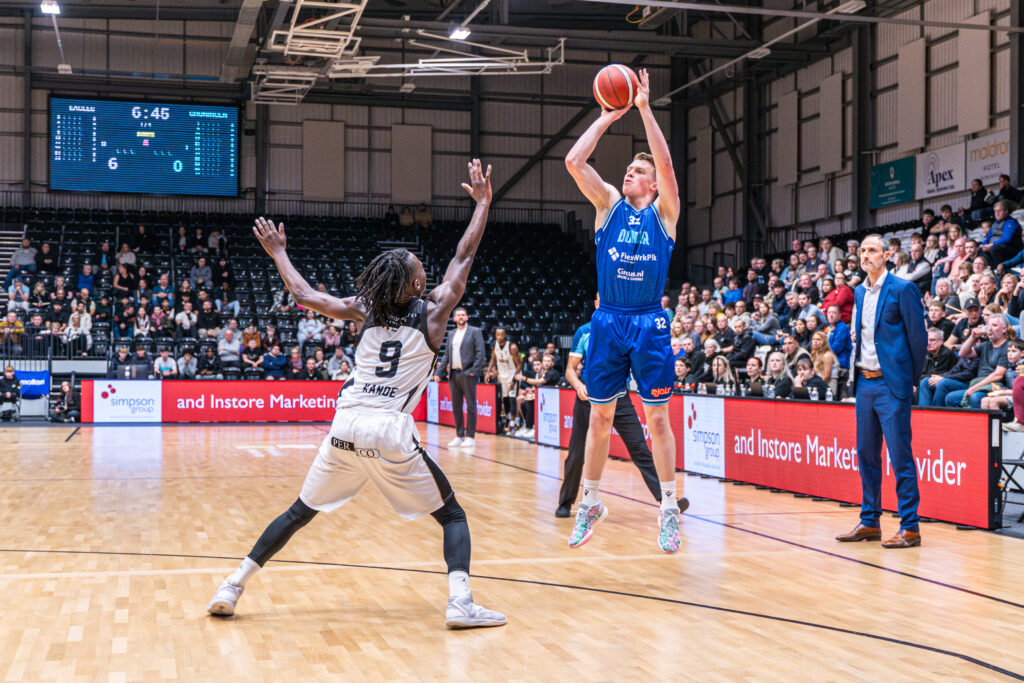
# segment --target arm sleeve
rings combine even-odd
[[[474,353],[476,360],[473,366],[472,371],[478,376],[482,373],[486,360],[486,355],[483,338],[482,331],[476,328],[473,335]]]
[[[912,377],[916,378],[920,376],[924,367],[925,356],[927,352],[927,335],[924,322],[925,318],[922,304],[915,287],[901,287],[899,301],[910,352],[912,364]]]
[[[1019,232],[1021,228],[1017,221],[1012,218],[1007,218],[1004,223],[1002,235],[1000,239],[994,244],[1006,244],[1010,242],[1014,236]]]

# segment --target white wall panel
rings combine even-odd
[[[921,37],[920,28],[912,25],[892,24],[883,23],[877,26],[876,55],[876,61],[896,56],[900,47]],[[894,16],[898,19],[919,20],[919,8],[915,7]]]
[[[21,65],[23,61],[23,31],[21,27],[17,27],[0,25],[0,64],[11,65]]]
[[[794,221],[793,210],[793,191],[792,186],[787,186],[780,183],[773,183],[769,189],[769,223],[774,226],[785,226],[790,224]]]
[[[778,182],[785,184],[794,184],[798,181],[799,159],[801,152],[799,148],[799,123],[798,119],[799,95],[798,91],[792,91],[780,98],[779,111],[779,120],[777,132],[773,137],[773,144],[772,155],[775,160],[774,167]]]
[[[303,128],[301,124],[297,125],[289,124],[277,124],[269,126],[269,141],[271,145],[301,145],[303,137]]]
[[[268,181],[271,188],[275,191],[301,193],[302,150],[300,146],[296,148],[270,147],[268,156],[270,172]]]
[[[1010,79],[1010,51],[1005,49],[995,54],[993,74],[993,82],[997,84],[995,88],[994,111],[998,113],[1008,112],[1009,108],[1009,88],[998,85],[1008,83]]]
[[[947,129],[957,126],[958,99],[957,70],[951,70],[932,76],[929,80],[929,91],[927,115],[927,129],[929,133]],[[988,98],[986,95],[983,106],[985,111],[985,125],[977,130],[987,127]]]
[[[848,174],[834,177],[832,183],[834,202],[833,209],[836,214],[849,213],[852,209],[852,196],[853,180],[852,175]]]
[[[8,186],[4,189],[17,189],[12,186],[20,186],[23,178],[22,173],[23,140],[19,137],[7,136],[0,135],[0,187]]]
[[[803,186],[798,189],[798,222],[805,222],[823,218],[828,215],[827,196],[827,188],[826,183],[821,182],[813,185]]]
[[[734,236],[737,232],[737,223],[734,204],[730,197],[716,202],[711,208],[711,215],[710,234],[711,240],[716,240]]]
[[[740,183],[740,180],[737,175],[730,156],[727,151],[719,151],[714,154],[713,159],[713,184],[712,189],[714,194],[723,194],[737,189]]]
[[[837,73],[823,80],[821,84],[819,119],[817,129],[817,138],[815,146],[819,155],[818,164],[822,172],[829,173],[841,170],[843,165],[843,106],[842,102],[844,81],[842,73]]]
[[[0,105],[4,108],[16,109],[20,109],[24,107],[24,86],[22,77],[18,76],[0,75],[0,91],[3,95]],[[17,129],[20,130],[20,123]]]
[[[925,146],[926,125],[926,105],[927,105],[925,81],[926,57],[926,46],[924,38],[902,45],[899,49],[899,54],[897,102],[897,141],[899,150],[906,151],[918,149]]]
[[[539,135],[541,128],[541,107],[503,102],[486,102],[481,103],[481,127],[486,131],[496,131],[520,133],[527,133]],[[453,122],[449,121],[445,127],[452,127]]]
[[[799,162],[801,171],[808,170],[819,166],[819,154],[820,150],[818,144],[819,137],[820,119],[814,119],[800,124],[800,155]]]
[[[345,195],[350,200],[368,199],[369,187],[369,177],[370,173],[369,154],[363,151],[346,150],[345,182]]]

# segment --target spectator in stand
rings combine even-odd
[[[69,321],[70,311],[63,299],[56,299],[51,305],[47,317],[48,322],[58,322],[62,333]]]
[[[281,347],[279,343],[275,341],[269,347],[269,352],[264,355],[263,364],[265,380],[281,380],[285,379],[288,364],[288,360],[281,352]]]
[[[948,379],[939,383],[938,388],[948,387],[944,402],[947,407],[968,406],[975,408],[980,408],[981,399],[990,391],[1000,388],[1009,365],[1007,354],[1007,323],[1003,315],[992,315],[987,318],[986,328],[975,328],[964,342],[959,353],[961,358],[979,358],[979,364],[976,376],[966,387],[953,387]],[[987,340],[979,343],[982,338]]]
[[[798,343],[797,338],[790,334],[783,337],[782,344],[782,350],[785,355],[785,362],[787,370],[790,376],[794,378],[796,369],[795,364],[800,357],[805,357],[810,358],[809,352]]]
[[[814,283],[810,273],[802,273],[792,290],[798,295],[803,294],[807,295],[809,302],[815,304],[818,302],[820,293],[818,288]]]
[[[159,351],[159,355],[154,362],[154,374],[157,379],[173,379],[177,378],[178,372],[178,366],[176,360],[170,356],[170,350],[166,347],[161,347]]]
[[[241,356],[242,367],[244,372],[244,376],[248,379],[260,379],[264,374],[264,355],[258,345],[258,339],[250,337]]]
[[[692,338],[688,337],[684,337],[682,344],[682,348],[689,363],[691,372],[698,377],[703,376],[705,372],[706,357],[703,351],[699,349]]]
[[[198,305],[198,299],[196,291],[192,287],[190,280],[187,278],[183,278],[174,297],[175,310],[179,311],[183,310],[184,303],[191,302],[193,309]]]
[[[229,329],[225,330],[224,337],[218,342],[217,349],[218,355],[220,359],[222,368],[239,368],[241,351],[240,340],[235,337],[233,331]]]
[[[729,304],[734,303],[742,299],[743,293],[739,286],[741,284],[737,278],[731,278],[728,282],[728,288],[724,293],[722,299],[725,304]]]
[[[239,321],[235,318],[230,318],[227,325],[222,328],[217,338],[222,340],[229,329],[233,334],[235,338],[241,341],[243,337],[243,331],[239,329]]]
[[[416,225],[420,228],[427,229],[433,227],[433,219],[431,213],[426,205],[421,203],[417,208],[414,217]]]
[[[748,359],[753,356],[756,346],[756,341],[752,332],[747,329],[747,324],[743,318],[736,318],[734,325],[735,336],[732,349],[727,355],[727,359],[730,365],[735,368],[744,367]]]
[[[330,325],[325,328],[323,336],[323,341],[325,354],[329,355],[334,354],[336,348],[340,348],[342,340],[340,329],[334,325]]]
[[[796,361],[797,374],[793,376],[792,383],[793,387],[803,387],[808,390],[810,400],[825,401],[827,395],[828,387],[825,382],[816,372],[813,364],[810,358],[803,357]]]
[[[149,316],[150,328],[154,336],[173,336],[173,318],[170,313],[169,304],[165,304],[154,308],[153,313]],[[163,307],[168,305],[168,308]]]
[[[334,348],[333,354],[327,364],[327,371],[329,376],[334,379],[340,368],[342,363],[348,364],[343,350],[339,345]]]
[[[716,353],[729,354],[733,349],[736,335],[729,325],[729,318],[724,314],[719,314],[715,321],[715,326],[714,339],[718,345],[718,349]]]
[[[767,288],[766,283],[761,280],[755,267],[747,270],[747,283],[742,291],[742,299],[748,307],[753,308],[754,298],[762,296],[767,293]]]
[[[190,282],[198,289],[209,289],[212,285],[212,281],[213,275],[212,270],[208,264],[205,256],[199,256],[196,263],[192,268],[189,273]]]
[[[78,397],[69,381],[63,380],[61,384],[54,406],[49,415],[49,422],[70,423],[74,423],[79,422],[81,417],[80,404]]]
[[[145,345],[140,344],[136,346],[136,354],[132,358],[131,366],[137,366],[139,369],[137,373],[137,379],[153,379],[153,360],[147,350]]]
[[[207,241],[207,246],[208,252],[212,255],[218,255],[223,253],[226,248],[226,238],[218,230],[214,229],[210,234]]]
[[[972,221],[979,221],[984,217],[984,213],[988,208],[987,196],[988,192],[982,183],[980,179],[974,179],[971,183],[970,203],[968,209],[964,212],[969,216]]]
[[[994,219],[980,247],[989,265],[993,267],[997,266],[1021,253],[1024,248],[1024,243],[1020,224],[1010,216],[1009,203],[1005,200],[999,200],[993,205]]]
[[[765,301],[761,300],[755,304],[757,310],[752,314],[751,331],[757,345],[768,345],[773,346],[778,343],[778,336],[781,332],[781,325],[776,315],[772,309]]]
[[[7,310],[21,310],[27,313],[29,309],[30,295],[29,289],[23,284],[21,276],[16,276],[7,291],[8,297]]]
[[[195,254],[205,254],[208,250],[208,242],[203,233],[203,229],[200,227],[196,227],[194,232],[188,242],[189,252]]]
[[[326,374],[327,378],[330,378],[330,374],[327,371],[327,362],[326,355],[323,348],[317,346],[313,351],[312,357],[314,360],[318,369],[323,370]]]
[[[286,378],[296,380],[301,378],[304,371],[304,363],[301,354],[301,349],[297,346],[293,346],[290,351],[287,359],[286,370]]]
[[[257,348],[264,350],[263,340],[256,328],[254,321],[250,320],[242,333],[242,337],[241,342],[243,347],[248,347],[249,341],[254,339],[256,342]]]
[[[849,325],[854,303],[854,294],[852,289],[847,285],[845,273],[839,272],[834,275],[833,282],[834,288],[828,291],[822,300],[820,310],[826,311],[832,305],[838,306],[840,313],[840,318],[845,324]]]
[[[197,379],[214,379],[219,380],[223,379],[223,370],[220,359],[217,355],[214,345],[206,345],[202,357],[199,358],[197,365]]]
[[[960,299],[952,290],[952,286],[948,278],[940,278],[935,284],[935,295],[931,300],[941,303],[945,306],[946,316],[960,312]]]
[[[399,225],[405,228],[412,227],[415,223],[415,219],[409,207],[404,207],[399,217]]]
[[[826,317],[822,312],[815,304],[811,302],[810,298],[807,293],[799,293],[797,296],[797,303],[796,318],[804,320],[812,316],[816,318],[821,327],[824,327],[827,323]]]
[[[922,213],[922,217],[921,221],[922,227],[922,232],[926,234],[932,233],[937,226],[937,223],[935,213],[933,209],[927,208]]]
[[[132,359],[129,354],[129,350],[127,346],[119,346],[115,354],[108,363],[108,369],[106,377],[109,379],[124,377],[125,373],[124,368],[130,368],[132,364]]]
[[[174,301],[174,290],[170,283],[169,275],[164,273],[159,276],[158,284],[152,288],[151,293],[153,301],[155,305],[159,305],[166,299],[173,307]]]
[[[119,339],[124,338],[131,339],[133,335],[136,313],[135,307],[131,300],[125,299],[117,305],[113,318],[112,329],[115,338]],[[60,303],[54,303],[51,309],[51,319],[56,319],[56,309],[62,306]]]
[[[680,357],[675,359],[674,364],[674,372],[673,393],[682,393],[690,385],[689,378],[693,377],[691,367],[686,357]]]
[[[719,354],[712,357],[710,365],[711,369],[711,376],[710,381],[718,387],[736,387],[738,383],[736,376],[728,360],[724,355]]]
[[[116,273],[116,255],[109,240],[104,240],[96,251],[93,259],[97,274],[106,274],[113,269]]]
[[[985,272],[978,277],[977,282],[977,294],[979,301],[983,307],[987,308],[991,303],[996,303],[998,292],[998,286],[995,276],[990,272]]]
[[[9,356],[20,356],[23,351],[23,347],[25,331],[23,323],[19,320],[15,311],[9,309],[4,320],[0,322],[0,352]]]
[[[172,240],[172,249],[177,254],[182,255],[188,252],[189,242],[189,238],[185,226],[181,225],[178,228]]]
[[[34,285],[30,294],[29,301],[30,308],[35,309],[45,309],[49,307],[50,303],[50,297],[44,281],[38,280]]]
[[[799,318],[794,320],[791,330],[791,334],[800,346],[805,349],[809,349],[810,341],[810,332],[807,327],[807,321]]]
[[[191,347],[185,347],[182,352],[182,357],[177,360],[178,378],[185,380],[191,380],[196,378],[198,373],[198,362],[194,355]]]
[[[768,358],[767,369],[762,381],[762,391],[768,390],[769,387],[775,398],[788,398],[792,392],[792,378],[787,369],[784,353],[776,351],[771,353]]]
[[[914,388],[915,395],[914,400],[915,404],[926,406],[933,405],[932,398],[934,388],[940,379],[957,365],[958,356],[943,344],[943,338],[941,330],[936,327],[932,327],[927,330],[927,353],[922,377]]]
[[[205,300],[202,305],[202,310],[197,314],[195,323],[198,333],[198,339],[211,338],[218,338],[221,328],[221,318],[219,313],[214,310],[211,300]]]
[[[175,316],[175,322],[179,336],[194,338],[197,336],[197,315],[192,309],[192,301],[185,301],[183,307],[182,311]]]
[[[15,368],[11,365],[7,365],[4,369],[3,375],[0,379],[0,420],[9,421],[13,419],[17,413],[17,404],[21,395],[21,384],[15,373]]]
[[[303,346],[307,341],[314,342],[321,342],[323,337],[324,324],[316,317],[315,311],[306,309],[305,318],[298,324],[297,339],[298,345]]]
[[[90,333],[81,325],[81,317],[77,312],[70,315],[69,325],[64,331],[63,340],[67,347],[70,355],[88,356],[92,346],[92,341]]]
[[[116,261],[119,266],[129,267],[130,270],[134,270],[137,265],[137,258],[135,253],[131,249],[130,245],[126,242],[124,242],[116,256]]]
[[[115,297],[122,299],[130,297],[137,288],[137,277],[123,264],[117,265],[117,271],[114,276],[112,285]]]
[[[216,291],[217,297],[215,301],[218,311],[223,314],[229,313],[235,317],[239,316],[240,308],[240,303],[237,299],[237,296],[228,281],[222,281]]]
[[[810,354],[814,371],[832,391],[834,396],[838,396],[840,377],[840,365],[836,356],[831,350],[828,337],[825,332],[820,330],[813,333],[810,344]]]
[[[16,277],[19,278],[24,275],[30,275],[36,272],[37,268],[36,260],[37,250],[31,246],[31,241],[27,238],[22,238],[21,247],[17,249],[12,253],[9,264],[9,271],[4,281],[3,285],[4,289],[9,288]]]
[[[1012,274],[1006,274],[1001,278],[999,289],[996,293],[994,302],[999,305],[1002,313],[1007,313],[1009,309],[1010,303],[1016,296],[1016,290],[1018,283],[1018,278]],[[1018,316],[1010,314],[1015,320]],[[1013,320],[1011,324],[1017,321]]]
[[[828,308],[827,315],[829,324],[825,329],[828,341],[828,346],[836,357],[839,368],[839,378],[841,386],[845,384],[848,377],[850,356],[853,350],[850,328],[846,322],[841,319],[841,313],[839,307],[834,304]]]
[[[933,264],[941,257],[941,245],[942,243],[938,237],[934,235],[929,235],[925,241],[924,252],[924,259],[930,263],[928,264]],[[945,241],[945,235],[942,235],[942,240]]]
[[[137,338],[144,337],[148,338],[153,336],[151,321],[144,308],[139,308],[136,313],[133,326],[132,337]]]
[[[928,306],[927,312],[928,318],[926,325],[927,329],[937,329],[942,336],[944,341],[950,337],[955,327],[953,322],[946,318],[945,307],[939,300],[933,300]]]
[[[317,368],[315,360],[313,357],[307,357],[304,366],[300,379],[307,380],[327,380],[328,378],[324,370]]]
[[[822,260],[830,264],[837,260],[844,258],[844,255],[837,245],[835,247],[830,237],[822,237],[819,242],[820,249],[819,252]]]
[[[136,229],[129,239],[130,248],[137,254],[152,254],[158,251],[158,244],[152,233],[148,232],[146,226],[139,224]]]
[[[56,256],[51,249],[51,245],[47,242],[43,242],[35,257],[36,273],[40,276],[50,276],[56,273],[59,265]]]
[[[901,261],[906,261],[905,265],[895,270],[893,274],[902,279],[912,281],[918,288],[922,295],[929,292],[931,288],[931,265],[924,257],[924,248],[922,243],[918,241],[911,244],[909,256],[905,252],[900,252]]]

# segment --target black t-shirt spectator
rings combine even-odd
[[[726,327],[726,330],[717,330],[714,336],[715,340],[722,349],[729,347],[734,346],[735,340],[735,332],[730,328]]]
[[[981,317],[974,323],[970,325],[968,317],[964,317],[954,326],[952,333],[960,342],[964,341],[972,330],[978,327],[986,325],[984,319]]]
[[[197,310],[197,295],[196,290],[192,289],[187,290],[187,291],[179,289],[176,293],[175,298],[175,310],[179,312],[183,310],[184,302],[189,300],[193,305],[193,311]]]
[[[221,325],[221,318],[219,313],[214,310],[209,311],[211,312],[201,311],[197,314],[197,320],[196,327],[200,329],[210,329],[219,328]]]
[[[37,269],[37,273],[42,274],[51,274],[57,272],[57,267],[58,265],[56,256],[51,247],[50,253],[43,253],[42,251],[38,251],[35,258]]]
[[[938,352],[934,355],[926,353],[925,366],[921,377],[928,377],[934,374],[941,375],[949,371],[957,364],[958,355],[946,346],[940,346]]]
[[[220,358],[215,354],[211,356],[204,354],[198,359],[197,368],[197,375],[203,375],[205,370],[209,372],[205,373],[215,375],[221,373],[222,369]]]
[[[559,381],[561,377],[560,373],[556,369],[552,368],[543,374],[544,384],[540,386],[557,386]]]

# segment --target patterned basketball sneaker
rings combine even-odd
[[[236,586],[230,583],[225,579],[221,584],[216,592],[214,597],[208,605],[207,612],[212,615],[219,616],[230,616],[234,615],[237,602],[244,590],[243,587]]]
[[[448,629],[460,629],[501,626],[506,624],[506,616],[500,613],[486,609],[474,603],[471,594],[458,597],[450,597],[445,612],[446,617],[445,624]]]
[[[667,553],[674,553],[679,550],[681,543],[679,528],[679,522],[680,512],[675,508],[670,509],[661,509],[659,512],[659,526],[660,530],[658,542],[661,550]]]
[[[579,504],[573,531],[569,540],[569,548],[577,548],[590,540],[598,523],[605,519],[608,515],[608,510],[602,501],[593,505]]]

